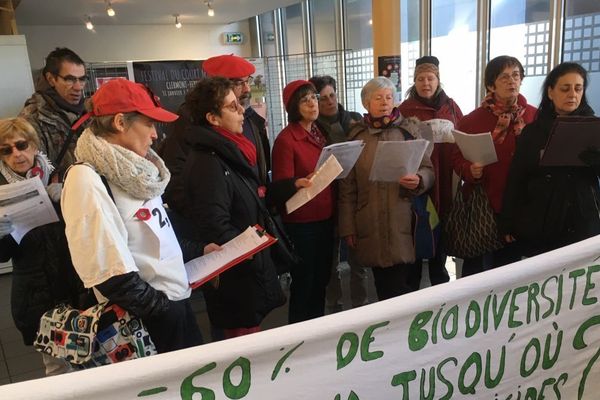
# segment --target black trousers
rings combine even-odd
[[[290,287],[289,312],[289,322],[293,323],[319,317],[324,315],[326,288],[330,280],[334,241],[333,220],[329,220],[304,223],[285,223],[286,230],[293,242],[298,253],[302,259],[301,263],[292,267],[290,271],[292,280]]]
[[[388,299],[417,290],[412,283],[410,278],[414,276],[414,269],[418,267],[414,264],[398,264],[388,267],[372,267],[374,282],[378,297],[380,301]]]
[[[143,319],[143,321],[159,354],[182,349],[199,345],[203,343],[202,336],[190,303],[189,299],[178,301],[171,301],[167,312],[160,317]]]
[[[522,245],[517,241],[510,243],[506,243],[504,247],[498,250],[477,257],[464,259],[462,270],[462,277],[476,274],[488,270],[500,267],[520,260],[523,253]]]

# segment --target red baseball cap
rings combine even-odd
[[[84,115],[73,125],[72,129],[75,130],[83,123],[92,116],[98,116],[113,115],[119,113],[138,112],[154,120],[161,122],[173,122],[180,116],[168,111],[161,107],[157,97],[152,94],[146,86],[124,79],[114,79],[101,86],[92,97],[93,110]]]
[[[285,108],[289,113],[288,106],[290,101],[294,93],[301,87],[307,85],[311,86],[316,92],[316,89],[313,83],[309,81],[305,80],[296,80],[287,84],[283,90],[283,100]]]
[[[202,63],[202,67],[206,74],[210,77],[218,76],[230,79],[239,79],[254,74],[256,70],[253,64],[241,57],[231,54],[227,55],[222,55],[209,58]]]

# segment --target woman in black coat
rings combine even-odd
[[[520,241],[526,255],[533,255],[552,250],[590,237],[600,233],[600,192],[598,184],[598,174],[600,163],[599,151],[591,149],[581,153],[579,158],[588,166],[578,167],[550,167],[540,166],[540,160],[557,116],[593,116],[594,112],[588,104],[585,94],[588,83],[586,70],[578,64],[565,62],[555,67],[546,78],[542,90],[542,99],[536,119],[525,127],[517,142],[516,150],[510,169],[503,204],[499,227],[508,242]]]
[[[73,268],[64,231],[65,226],[63,221],[47,224],[33,229],[24,235],[18,244],[10,234],[14,227],[9,217],[0,217],[0,262],[12,261],[13,266],[11,296],[11,310],[15,325],[21,333],[25,345],[31,346],[35,339],[41,316],[47,311],[62,303],[69,304],[75,307],[86,307],[80,303],[86,292]],[[60,208],[57,203],[60,198],[60,184],[47,185],[53,168],[46,156],[39,152],[39,139],[33,127],[24,118],[0,119],[0,185],[15,183],[38,176],[46,188],[60,217]],[[71,366],[65,361],[42,353],[47,375],[53,375],[72,370]]]
[[[259,186],[255,146],[242,134],[243,110],[232,90],[232,83],[227,79],[215,77],[201,80],[185,99],[192,122],[165,140],[178,141],[190,149],[179,174],[174,173],[169,185],[178,192],[180,201],[172,206],[190,221],[194,228],[194,240],[222,244],[234,238],[248,227],[257,224],[264,225],[257,198],[264,202],[265,188]],[[281,289],[268,248],[248,260],[222,273],[217,281],[203,286],[209,317],[212,325],[223,330],[226,338],[242,335],[258,331],[260,323],[271,310],[285,303],[285,297]],[[163,154],[167,166],[178,161],[167,150]],[[166,149],[171,147],[167,142]]]

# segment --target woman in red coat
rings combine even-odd
[[[439,60],[433,56],[424,56],[416,60],[413,86],[408,90],[406,99],[399,107],[401,114],[405,117],[416,117],[423,121],[428,121],[434,131],[434,147],[431,157],[435,175],[435,181],[431,193],[431,197],[442,222],[449,211],[452,203],[452,182],[453,174],[451,158],[452,150],[452,137],[451,130],[463,115],[458,105],[446,95],[440,84],[439,73]],[[429,276],[432,285],[448,282],[450,278],[445,267],[446,254],[438,243],[435,258],[428,260]],[[413,278],[415,286],[419,284],[420,280],[421,269],[417,267]]]
[[[333,233],[334,195],[331,185],[310,201],[290,214],[285,213],[282,217],[287,232],[290,236],[302,260],[298,265],[293,265],[290,272],[292,278],[289,305],[289,322],[294,323],[324,315],[326,287],[329,281],[333,252]],[[326,138],[318,128],[315,122],[319,115],[318,98],[314,85],[310,81],[298,80],[289,83],[283,90],[283,100],[288,116],[289,125],[280,132],[274,144],[272,154],[273,186],[279,186],[279,190],[286,185],[290,187],[288,198],[299,188],[307,185],[307,179],[302,178],[313,173],[322,150],[326,143]]]
[[[524,75],[524,68],[517,58],[509,56],[498,56],[487,64],[484,75],[487,94],[480,107],[461,119],[457,125],[458,130],[471,134],[487,132],[491,132],[498,161],[485,167],[478,163],[472,163],[463,158],[457,146],[453,149],[453,169],[465,182],[467,192],[473,184],[482,184],[495,214],[499,214],[502,208],[502,198],[506,185],[509,169],[515,150],[516,140],[525,126],[534,120],[537,109],[527,103],[526,99],[519,92]],[[492,253],[464,260],[462,276],[466,276],[514,262],[519,260],[521,255],[516,243],[506,243],[503,248]]]

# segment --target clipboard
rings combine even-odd
[[[586,166],[579,158],[579,154],[589,148],[595,148],[600,149],[600,118],[591,116],[586,117],[582,116],[558,116],[552,127],[546,146],[542,151],[539,165],[550,167],[571,167]]]
[[[248,259],[264,249],[276,243],[277,239],[267,233],[265,229],[258,225],[255,225],[248,228],[242,233],[223,245],[221,251],[212,252],[185,263],[185,267],[190,287],[194,289],[204,284],[220,274]],[[255,243],[252,247],[245,246],[246,248],[241,252],[232,250],[236,243],[247,238],[251,237],[251,235],[257,235],[253,237]],[[230,256],[221,257],[225,254],[217,254],[226,251]]]

